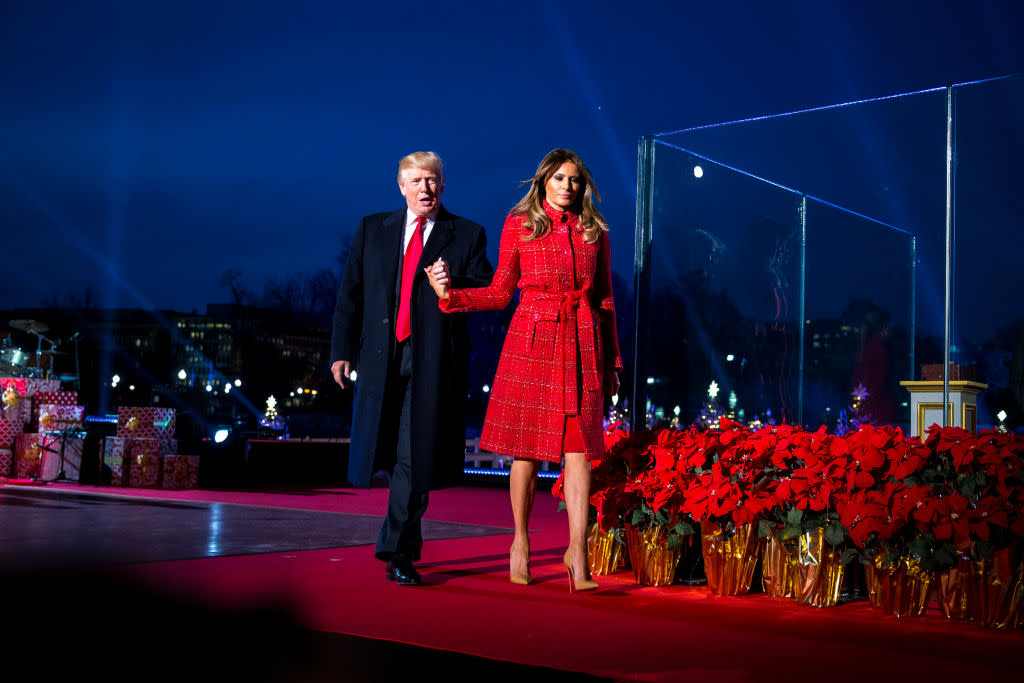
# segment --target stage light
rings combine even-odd
[[[1001,421],[999,422],[1004,422],[1008,416],[1005,410],[1001,410],[997,413],[996,417]]]
[[[234,384],[236,387],[240,387],[241,385],[241,381],[240,379],[236,379],[234,382]]]
[[[290,392],[290,397],[294,397],[295,396],[295,392]]]
[[[205,388],[207,392],[212,392],[213,388],[211,384],[208,383]]]
[[[702,178],[703,174],[703,170],[701,166],[698,165],[693,168],[693,173],[696,178]]]
[[[119,383],[121,379],[116,373],[112,378],[111,382],[113,386],[115,386]]]
[[[725,357],[728,362],[732,362],[734,360],[734,356],[733,354],[729,354]]]
[[[655,380],[653,377],[648,377],[647,380],[647,384],[654,384]]]
[[[134,391],[135,389],[135,385],[129,385],[129,389],[130,391]]]
[[[186,380],[187,378],[187,374],[185,370],[181,368],[178,373],[177,375],[180,380]]]
[[[297,389],[297,393],[300,394],[304,393],[303,392],[303,390],[301,387]]]
[[[484,393],[489,393],[490,391],[490,386],[486,384],[482,387],[483,394]]]
[[[215,431],[214,436],[214,441],[219,444],[225,442],[229,436],[230,430],[226,428],[220,428]]]
[[[224,393],[226,394],[230,393],[231,387],[232,385],[229,383],[225,383],[224,388]]]

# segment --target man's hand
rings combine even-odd
[[[436,262],[424,269],[430,284],[439,298],[446,301],[449,297],[448,292],[451,280],[450,271],[448,265],[444,260],[439,258]]]
[[[335,361],[331,367],[332,374],[337,384],[343,389],[349,388],[348,387],[347,383],[350,383],[350,377],[351,365],[350,361]]]

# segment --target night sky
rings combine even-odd
[[[438,151],[446,161],[445,206],[486,226],[494,263],[501,223],[542,156],[553,147],[573,147],[587,163],[605,199],[601,207],[611,224],[615,269],[631,281],[637,139],[645,134],[879,96],[1024,71],[1024,4],[1017,2],[680,2],[364,3],[291,1],[57,2],[41,1],[0,3],[0,206],[5,274],[0,309],[80,297],[88,287],[99,305],[196,310],[231,297],[218,280],[225,269],[239,269],[247,285],[259,292],[267,278],[331,268],[362,215],[402,207],[395,181],[397,159],[418,148]]]

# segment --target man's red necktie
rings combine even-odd
[[[399,342],[403,341],[409,337],[411,333],[410,302],[413,282],[423,248],[423,229],[426,219],[422,217],[417,217],[415,229],[404,254],[400,299],[396,329],[396,337]]]

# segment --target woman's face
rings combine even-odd
[[[576,165],[570,162],[564,162],[549,179],[545,185],[545,198],[550,205],[564,211],[569,209],[574,202],[581,186],[581,179]]]

